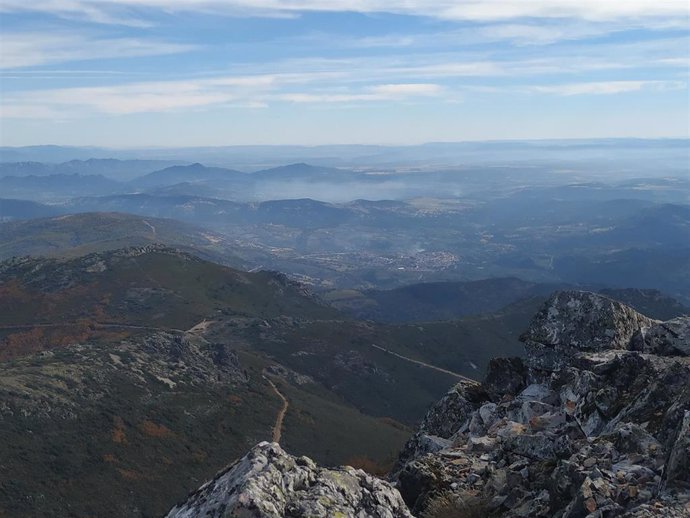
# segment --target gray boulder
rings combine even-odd
[[[631,349],[652,354],[672,356],[690,356],[690,317],[686,316],[677,318],[657,324],[649,328],[643,328],[635,334],[631,342]]]
[[[598,294],[580,291],[562,291],[554,294],[536,315],[527,331],[521,338],[525,343],[528,354],[528,362],[532,367],[551,369],[567,364],[570,357],[580,352],[592,352],[616,349],[624,350],[628,348],[632,337],[642,329],[654,326],[657,322],[618,302]]]

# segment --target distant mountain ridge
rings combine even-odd
[[[123,181],[128,181],[134,178],[171,165],[181,165],[186,162],[162,160],[122,160],[111,158],[90,158],[83,160],[72,160],[60,163],[28,161],[22,162],[10,162],[6,161],[0,162],[0,176],[45,176],[59,174],[75,174],[90,175],[99,174],[114,180]]]
[[[4,196],[17,198],[42,199],[49,201],[54,201],[59,198],[69,200],[76,196],[101,195],[120,192],[122,188],[122,183],[101,175],[72,173],[60,173],[41,176],[33,175],[0,177],[0,189]]]
[[[352,178],[357,174],[352,171],[339,168],[316,166],[305,163],[295,163],[268,169],[260,170],[251,174],[253,178],[261,180],[317,180],[321,179],[326,180],[337,180],[343,178]]]
[[[444,165],[497,161],[509,162],[530,157],[537,153],[543,158],[547,157],[562,161],[571,157],[575,152],[580,159],[598,157],[602,150],[637,151],[654,150],[658,155],[660,151],[679,161],[686,160],[688,139],[663,139],[607,138],[605,139],[537,140],[466,142],[435,142],[411,146],[351,145],[294,146],[284,145],[266,146],[256,145],[236,146],[135,149],[117,149],[97,147],[42,146],[0,147],[0,158],[3,162],[32,161],[62,162],[66,160],[95,158],[189,160],[202,162],[229,163],[248,168],[267,167],[293,162],[305,162],[348,166],[364,164],[429,163]]]
[[[138,188],[146,189],[155,187],[170,186],[175,184],[187,182],[192,183],[202,182],[218,184],[235,183],[241,186],[245,186],[249,185],[250,181],[249,175],[236,170],[214,167],[208,167],[198,163],[187,165],[176,165],[160,170],[155,171],[132,180],[131,184]]]

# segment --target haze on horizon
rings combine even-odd
[[[621,137],[689,137],[690,131],[688,5],[684,0],[608,2],[590,0],[450,1],[372,2],[248,0],[134,0],[112,1],[78,0],[1,0],[0,144],[7,146],[46,144],[120,147],[273,144],[413,144],[431,141]]]

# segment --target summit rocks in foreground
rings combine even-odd
[[[458,384],[430,410],[419,430],[403,451],[394,477],[403,496],[413,512],[423,515],[434,509],[473,506],[480,516],[525,517],[690,517],[690,359],[688,355],[688,316],[661,323],[648,319],[628,307],[600,295],[574,291],[557,293],[546,303],[522,338],[528,351],[527,359],[499,359],[492,361],[483,385]]]
[[[167,518],[216,517],[240,516],[245,517],[348,517],[365,518],[374,516],[384,518],[401,518],[412,517],[398,492],[387,483],[350,467],[327,469],[317,467],[312,460],[306,457],[295,457],[284,452],[277,443],[261,442],[244,457],[219,474],[212,480],[190,496],[187,501],[171,510]]]
[[[477,517],[537,518],[690,517],[690,370],[688,316],[661,323],[647,318],[628,307],[603,296],[585,292],[557,292],[545,304],[523,336],[528,357],[492,360],[484,384],[462,383],[452,388],[427,414],[418,432],[408,442],[391,477],[396,487],[351,468],[321,469],[308,459],[291,457],[274,444],[262,443],[171,511],[168,518],[224,517],[235,516],[268,517],[286,516],[409,517],[411,512],[424,518]]]

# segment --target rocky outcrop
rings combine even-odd
[[[413,513],[425,515],[440,498],[474,503],[482,508],[477,516],[589,518],[616,516],[690,516],[690,372],[688,316],[660,324],[602,295],[574,291],[555,293],[545,304],[523,336],[528,358],[492,361],[483,386],[457,385],[430,411],[416,435],[409,442],[392,477]]]
[[[690,356],[690,318],[686,317],[679,317],[668,321],[660,323],[649,328],[643,328],[634,336],[631,345],[632,349],[651,354],[675,356],[679,355]]]
[[[419,516],[436,518],[448,516],[526,518],[690,517],[690,360],[688,356],[690,316],[660,323],[602,295],[571,291],[554,294],[545,304],[523,336],[528,357],[492,360],[484,384],[460,382],[429,410],[421,426],[403,450],[391,478],[395,487],[353,468],[319,469],[310,459],[290,456],[276,444],[262,443],[170,512],[169,518],[217,516],[292,517],[300,516],[395,517]]]
[[[552,369],[567,364],[570,357],[578,353],[586,351],[594,352],[615,349],[627,349],[632,336],[644,328],[652,326],[657,322],[638,313],[631,308],[604,296],[578,291],[560,291],[551,297],[533,319],[530,327],[521,338],[524,342],[528,353],[528,362],[532,367]]]
[[[294,457],[282,450],[278,444],[263,442],[256,446],[244,457],[220,473],[211,481],[189,496],[187,500],[170,511],[167,518],[226,517],[237,516],[262,518],[276,517],[342,517],[365,518],[374,516],[384,518],[405,518],[411,516],[400,495],[390,484],[351,467],[329,469],[319,468],[307,457]]]

